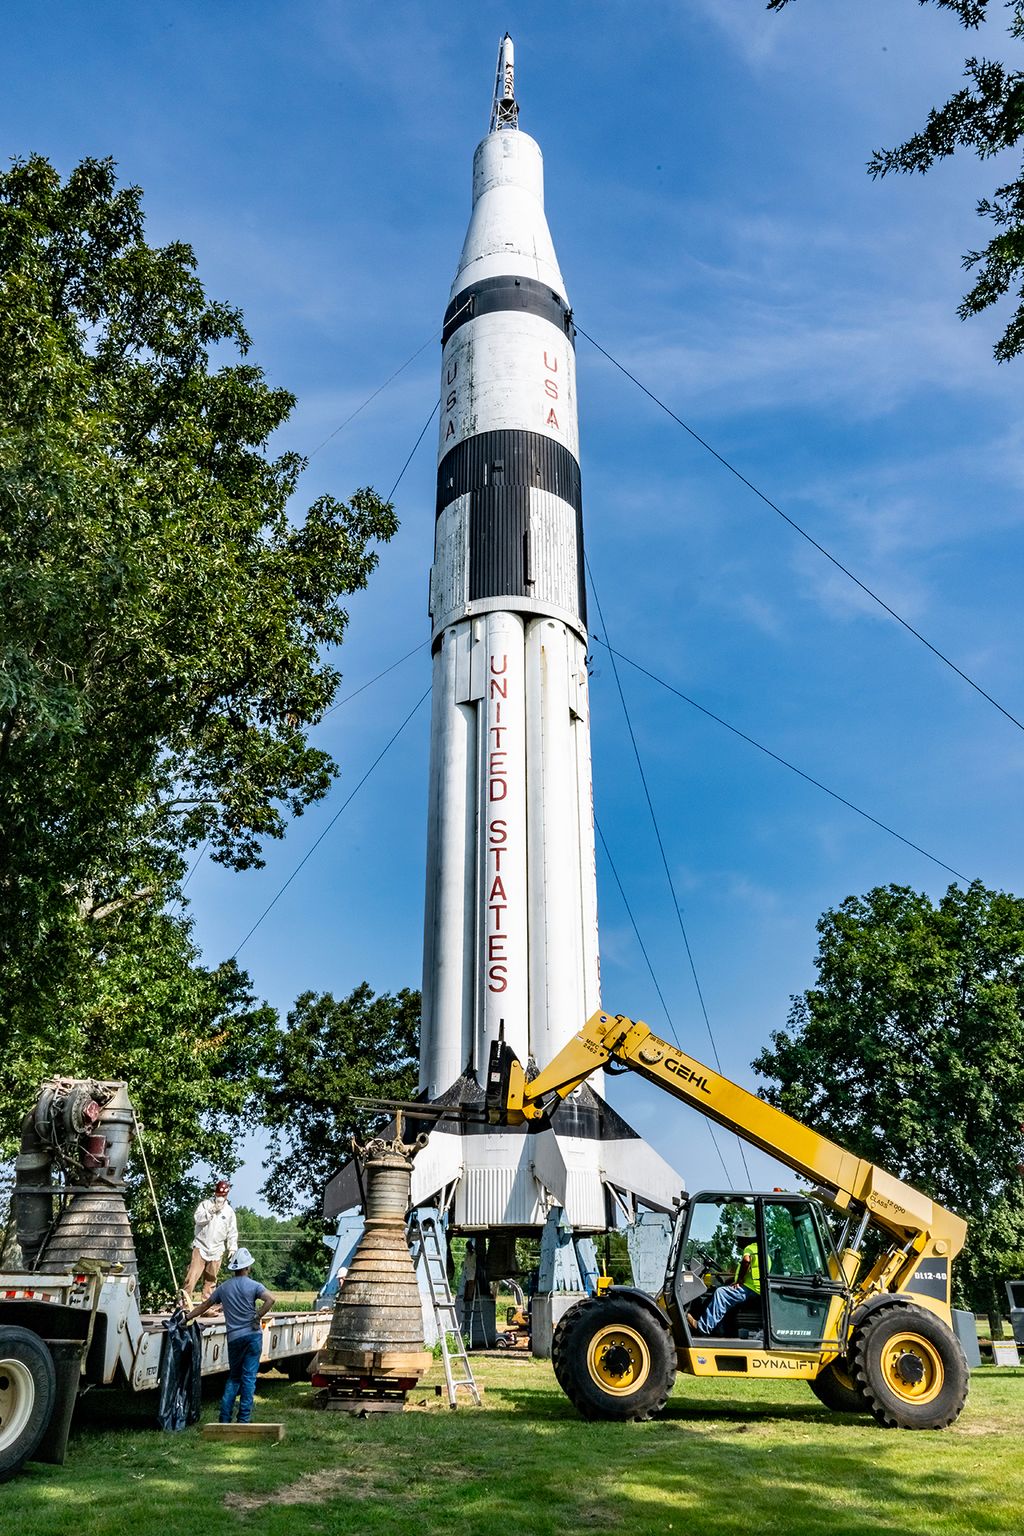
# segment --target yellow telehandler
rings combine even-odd
[[[871,1413],[883,1427],[946,1428],[960,1415],[970,1383],[964,1354],[952,1328],[949,1272],[966,1236],[966,1222],[878,1166],[859,1158],[662,1040],[644,1022],[600,1012],[532,1079],[502,1039],[492,1044],[486,1089],[489,1122],[512,1125],[542,1119],[598,1067],[634,1071],[784,1164],[815,1186],[810,1193],[711,1191],[682,1197],[661,1295],[618,1286],[578,1303],[560,1319],[553,1341],[553,1365],[559,1384],[582,1415],[592,1419],[647,1420],[662,1411],[678,1370],[698,1376],[805,1379],[823,1404],[838,1411]],[[714,1277],[745,1280],[707,1312],[714,1325],[702,1331],[710,1284]]]

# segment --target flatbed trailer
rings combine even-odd
[[[125,1170],[133,1140],[142,1135],[124,1081],[54,1076],[44,1081],[22,1123],[12,1203],[23,1266],[0,1271],[0,1481],[12,1476],[29,1459],[62,1464],[75,1405],[84,1392],[103,1388],[154,1393],[154,1420],[169,1428],[191,1422],[198,1412],[197,1350],[200,1375],[212,1377],[229,1369],[224,1319],[212,1311],[188,1327],[170,1312],[144,1312],[141,1307],[134,1240],[125,1199]],[[262,1363],[300,1380],[330,1330],[330,1312],[273,1312],[262,1323]]]
[[[11,1476],[29,1459],[62,1465],[75,1404],[84,1393],[100,1387],[159,1394],[169,1356],[168,1312],[143,1312],[139,1305],[138,1278],[86,1261],[75,1273],[58,1274],[18,1271],[0,1272],[0,1480]],[[304,1377],[313,1355],[325,1343],[331,1316],[330,1311],[271,1313],[264,1321],[261,1367],[279,1367],[294,1380]],[[226,1373],[229,1364],[224,1319],[213,1311],[197,1321],[201,1342],[201,1374],[205,1377]],[[154,1426],[157,1422],[157,1404],[154,1400]]]

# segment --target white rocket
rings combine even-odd
[[[420,1086],[430,1100],[471,1103],[481,1098],[490,1045],[500,1031],[520,1059],[544,1064],[601,1004],[587,662],[588,658],[573,318],[544,213],[542,155],[536,142],[518,128],[511,38],[501,44],[489,132],[476,149],[473,168],[473,209],[443,325],[435,548],[430,580],[433,666]],[[680,1177],[602,1101],[597,1080],[556,1111],[552,1130],[437,1129],[415,1164],[413,1195],[418,1203],[442,1191],[458,1228],[536,1227],[555,1203],[577,1231],[607,1228],[615,1195],[667,1208],[683,1187]]]

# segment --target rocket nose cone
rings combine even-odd
[[[544,213],[543,159],[537,141],[517,130],[504,129],[490,134],[476,147],[473,171],[473,210],[452,290],[453,297],[471,281],[498,275],[524,276],[539,280],[565,297],[564,285]]]
[[[482,194],[496,187],[507,186],[517,187],[535,196],[543,208],[543,159],[538,143],[528,135],[516,130],[505,130],[489,134],[475,150],[473,169],[473,203],[474,207]]]

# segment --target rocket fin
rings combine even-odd
[[[684,1179],[616,1111],[584,1086],[556,1112],[556,1124],[539,1129],[472,1127],[460,1134],[437,1125],[430,1133],[427,1145],[416,1157],[413,1176],[413,1200],[420,1205],[454,1190],[452,1216],[455,1227],[474,1228],[495,1223],[489,1212],[500,1209],[503,1225],[528,1228],[542,1225],[551,1204],[561,1207],[576,1231],[602,1231],[610,1225],[610,1210],[623,1202],[610,1199],[610,1190],[655,1210],[672,1211],[684,1189]],[[479,1107],[482,1091],[468,1074],[455,1082],[438,1102]]]
[[[429,1136],[428,1144],[416,1155],[413,1166],[411,1191],[413,1206],[425,1205],[431,1198],[447,1190],[462,1177],[464,1165],[463,1137],[460,1133],[436,1129]]]

